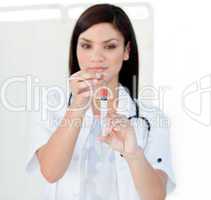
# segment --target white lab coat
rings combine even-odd
[[[167,173],[168,177],[167,186],[167,193],[169,193],[175,189],[175,178],[172,166],[170,149],[168,119],[161,110],[156,107],[144,107],[142,103],[140,106],[139,104],[140,115],[145,117],[149,120],[151,127],[150,134],[148,140],[147,147],[145,151],[145,156],[152,166],[157,169],[160,169]],[[83,146],[84,145],[90,129],[93,118],[92,110],[89,108],[86,113],[75,147],[70,165],[62,178],[55,183],[48,183],[46,180],[46,186],[43,191],[42,200],[78,200],[80,189],[80,157]],[[30,134],[30,149],[28,153],[28,158],[26,162],[26,170],[30,175],[37,170],[39,170],[39,163],[35,153],[38,148],[45,144],[58,126],[66,111],[66,106],[64,106],[57,111],[48,111],[48,120],[44,121],[40,120],[40,112],[37,112],[34,116],[32,122]],[[124,158],[120,156],[119,152],[115,151],[116,167],[120,200],[140,200],[136,191],[128,165]],[[119,103],[117,111],[119,114],[123,114],[128,117],[135,114],[135,105],[131,98],[124,88],[120,85],[119,96]],[[147,127],[143,120],[139,119],[132,119],[138,143],[143,148],[146,143],[146,135]],[[55,92],[48,96],[48,104],[54,105],[58,105],[59,100],[58,93]],[[66,100],[68,103],[68,94]]]

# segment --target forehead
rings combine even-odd
[[[92,26],[85,31],[79,35],[79,39],[85,38],[91,40],[93,42],[103,42],[112,38],[112,39],[116,39],[120,41],[123,41],[124,39],[121,33],[116,29],[115,29],[113,25],[109,23],[100,23]]]

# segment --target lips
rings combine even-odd
[[[107,67],[101,66],[94,66],[92,67],[87,67],[88,70],[93,71],[103,71],[103,70],[107,69]]]

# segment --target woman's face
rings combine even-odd
[[[123,61],[129,59],[129,42],[124,49],[124,38],[120,32],[115,29],[112,24],[108,23],[100,23],[95,25],[94,25],[79,35],[77,46],[77,57],[80,69],[83,70],[89,70],[95,72],[104,71],[106,81],[110,81],[118,77],[119,72],[122,66]]]

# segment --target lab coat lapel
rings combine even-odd
[[[119,194],[120,199],[124,200],[127,199],[131,199],[136,200],[137,198],[138,200],[136,191],[134,190],[132,178],[129,168],[128,164],[127,163],[123,157],[121,157],[119,152],[115,151],[116,170],[117,174],[117,178]],[[128,117],[133,116],[136,114],[136,107],[134,102],[126,90],[122,85],[120,85],[119,92],[119,101],[118,106],[117,113],[120,114],[124,115]]]
[[[114,150],[115,156],[115,161],[117,176],[117,180],[120,199],[124,200],[125,199],[132,199],[136,200],[137,195],[134,189],[131,175],[129,169],[128,165],[125,160],[125,159],[121,157],[119,152],[115,151]],[[118,102],[117,113],[123,115],[127,117],[132,116],[134,116],[136,112],[136,108],[134,103],[132,99],[126,90],[121,84],[118,91]],[[87,138],[90,132],[90,131],[94,118],[91,108],[92,107],[89,107],[85,115],[84,122],[83,120],[81,131],[78,138],[79,145],[77,145],[80,149],[79,153],[81,150],[85,144]]]
[[[135,107],[135,103],[133,101],[131,97],[124,87],[120,84],[118,94],[119,98],[118,99],[119,103],[118,101],[117,113],[123,115],[125,115],[127,117],[129,117],[135,115],[136,111]]]
[[[78,152],[83,152],[80,150],[82,150],[84,146],[91,129],[94,117],[93,118],[93,114],[91,108],[92,107],[89,107],[85,114],[85,115],[82,125],[77,141],[79,150]]]

